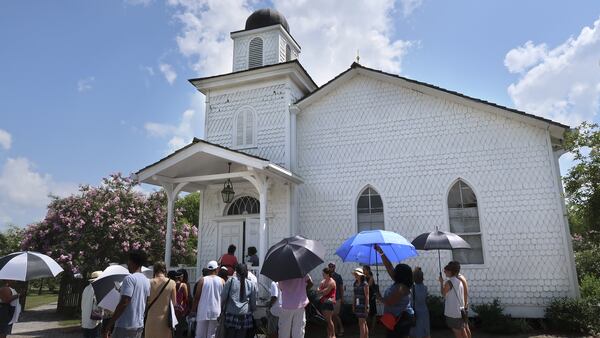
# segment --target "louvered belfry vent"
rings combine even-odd
[[[249,53],[248,68],[252,68],[261,67],[263,64],[263,40],[258,37],[254,37],[250,42],[249,49]]]

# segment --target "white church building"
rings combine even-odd
[[[541,317],[547,304],[557,297],[577,297],[579,292],[562,188],[558,160],[564,152],[563,139],[568,126],[547,119],[464,95],[444,88],[365,67],[356,63],[324,85],[318,87],[299,61],[301,48],[292,36],[286,19],[276,11],[262,8],[247,18],[245,29],[230,33],[234,44],[232,73],[189,80],[206,98],[204,141],[199,139],[135,173],[140,182],[162,186],[168,194],[167,249],[164,257],[168,265],[171,260],[171,232],[174,202],[180,192],[201,192],[198,251],[198,267],[221,256],[230,244],[236,244],[238,260],[242,261],[249,246],[257,247],[261,261],[270,246],[285,237],[297,234],[320,241],[327,249],[327,261],[337,261],[338,271],[350,284],[355,263],[342,263],[334,253],[344,240],[361,230],[383,229],[399,233],[410,241],[422,233],[439,229],[457,233],[471,244],[473,250],[442,251],[442,261],[459,260],[470,283],[471,304],[500,300],[510,314],[520,317]],[[420,251],[418,257],[405,261],[409,266],[422,266],[430,293],[439,295],[437,252]],[[390,283],[389,278],[380,274],[381,284]],[[315,270],[313,278],[320,278],[320,270]]]

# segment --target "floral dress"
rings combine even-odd
[[[368,285],[366,281],[360,282],[356,281],[354,284],[354,311],[357,318],[365,318],[369,315],[366,310],[366,303],[365,286]]]

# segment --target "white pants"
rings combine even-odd
[[[305,325],[306,321],[304,308],[302,308],[293,310],[283,309],[279,317],[279,326],[278,324],[279,332],[279,338],[303,338],[305,333]]]
[[[214,338],[218,325],[218,321],[216,320],[201,320],[196,322],[196,333],[195,337],[198,338]]]

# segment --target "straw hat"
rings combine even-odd
[[[360,267],[355,268],[352,272],[354,274],[360,276],[364,276],[364,273],[362,268]]]
[[[91,273],[89,281],[93,281],[95,280],[101,275],[102,271],[95,271]]]

